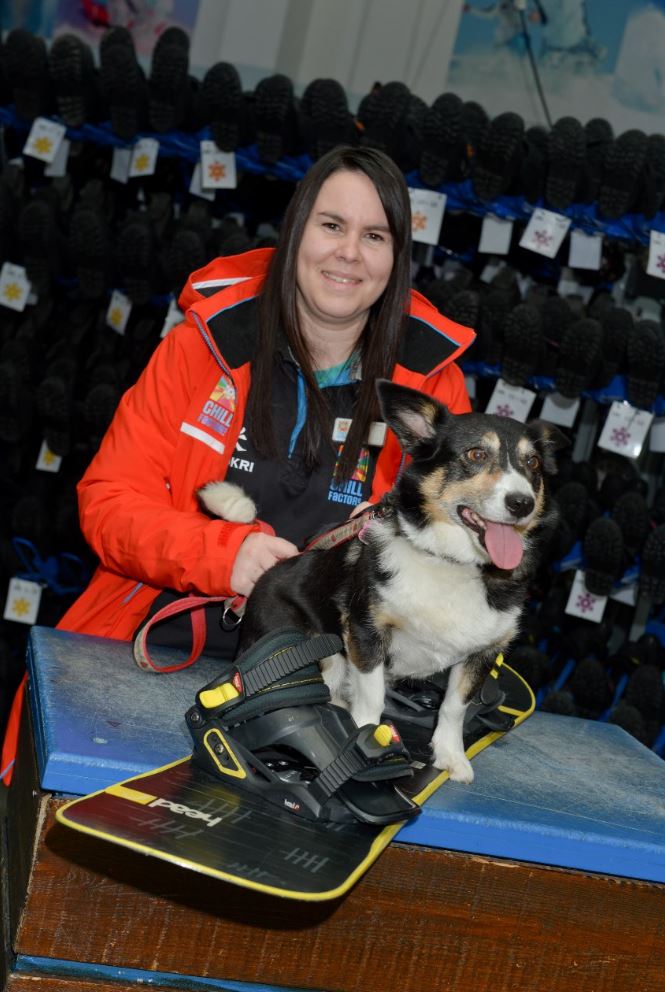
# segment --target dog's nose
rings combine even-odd
[[[505,503],[508,510],[516,517],[521,519],[527,516],[533,511],[535,504],[534,497],[520,492],[513,492],[507,494],[505,498]]]

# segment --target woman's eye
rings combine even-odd
[[[486,451],[481,448],[474,448],[467,451],[466,456],[469,461],[473,462],[478,463],[486,461],[488,456]]]
[[[540,470],[541,466],[541,459],[536,455],[532,455],[527,459],[526,464],[527,468],[531,471],[536,472]]]
[[[367,236],[370,241],[377,242],[382,242],[385,240],[383,235],[375,232],[369,232]]]
[[[339,230],[339,226],[337,223],[333,222],[324,222],[323,227],[328,230],[335,231]]]

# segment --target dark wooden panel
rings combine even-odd
[[[17,952],[125,967],[339,992],[382,992],[391,987],[410,992],[472,988],[476,992],[511,992],[527,988],[543,992],[613,992],[619,989],[662,992],[665,955],[665,886],[402,845],[392,845],[348,896],[331,904],[293,903],[230,886],[81,835],[54,824],[54,800],[42,830],[16,945]]]

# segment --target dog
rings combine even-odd
[[[340,635],[345,651],[320,663],[334,703],[347,707],[358,725],[381,722],[386,685],[404,678],[419,680],[450,668],[448,684],[431,742],[434,764],[457,782],[472,782],[474,773],[463,749],[464,712],[494,663],[518,633],[522,607],[544,547],[556,523],[556,512],[548,494],[548,478],[556,472],[555,452],[569,441],[556,427],[540,420],[525,424],[503,417],[474,413],[454,415],[432,397],[382,379],[376,387],[383,419],[395,434],[408,460],[393,488],[370,513],[359,537],[323,550],[314,548],[277,564],[262,575],[248,599],[241,627],[240,651],[274,628],[292,626],[308,634],[327,632]],[[253,503],[237,485],[213,482],[198,492],[207,511],[228,519],[250,521],[257,513]]]

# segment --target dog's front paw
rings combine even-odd
[[[468,784],[474,780],[474,772],[470,762],[464,753],[458,754],[452,754],[449,752],[441,752],[435,748],[433,758],[433,762],[436,767],[448,771],[450,780]]]

